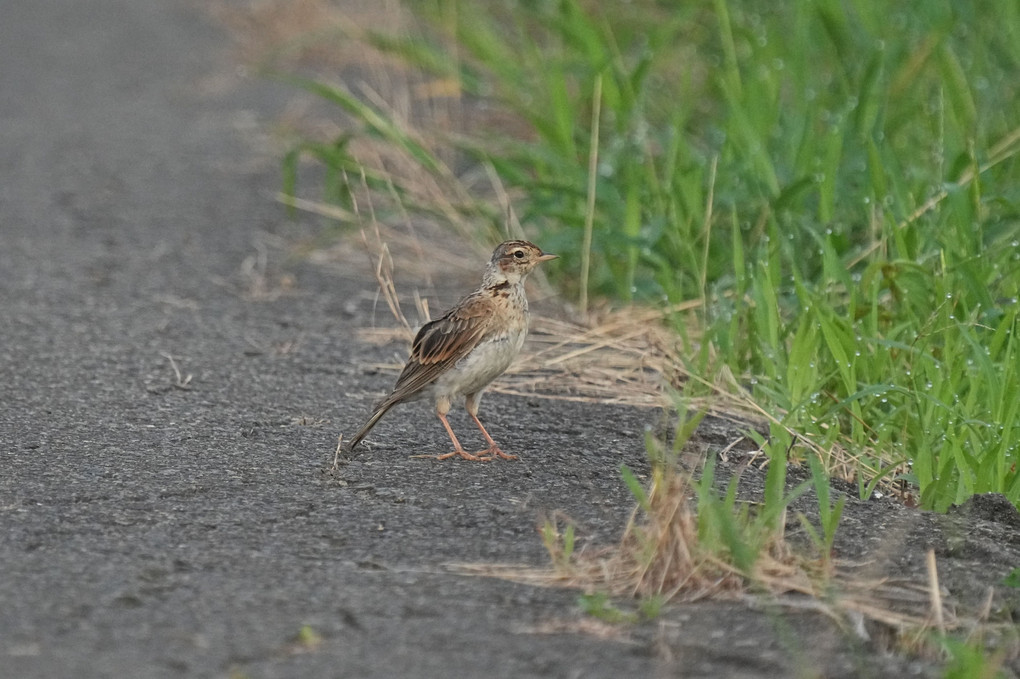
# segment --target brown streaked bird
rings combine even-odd
[[[481,287],[463,298],[443,316],[424,325],[413,339],[411,354],[390,395],[377,405],[371,417],[352,440],[351,449],[355,448],[384,415],[396,404],[426,398],[432,399],[438,415],[454,446],[453,452],[436,456],[441,460],[457,456],[467,460],[517,459],[500,449],[477,417],[480,399],[487,386],[507,369],[521,349],[528,330],[529,313],[524,284],[525,278],[539,263],[556,258],[528,241],[510,240],[502,243],[495,249],[483,275]],[[488,445],[487,449],[473,454],[464,450],[447,419],[452,400],[464,395],[466,409],[482,433]]]

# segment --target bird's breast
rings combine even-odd
[[[527,328],[510,330],[485,339],[467,355],[459,360],[450,370],[439,378],[436,383],[437,391],[446,393],[452,396],[474,393],[484,388],[507,369],[519,353],[524,341]]]

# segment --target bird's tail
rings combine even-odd
[[[359,431],[352,440],[349,448],[353,450],[371,430],[388,410],[394,406],[396,402],[387,400],[378,405],[375,411],[363,427]]]

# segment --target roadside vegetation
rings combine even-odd
[[[395,110],[378,93],[319,79],[281,76],[346,111],[355,128],[328,140],[302,139],[285,159],[285,195],[301,201],[300,164],[313,157],[325,168],[321,195],[338,219],[359,212],[358,195],[367,191],[380,214],[433,216],[489,244],[510,223],[562,258],[553,284],[584,313],[601,303],[657,307],[682,344],[679,410],[704,397],[742,401],[768,421],[769,435],[758,440],[770,474],[760,512],[742,513],[731,491],[718,494],[676,472],[671,444],[649,442],[654,478],[648,489],[623,472],[644,517],[627,531],[633,592],[653,603],[690,585],[687,594],[796,569],[809,591],[833,573],[829,554],[842,505],[829,499],[825,478],[836,475],[856,483],[862,498],[880,488],[895,488],[924,508],[943,511],[977,493],[998,492],[1020,507],[1020,341],[1017,337],[1020,267],[1020,4],[933,2],[891,6],[876,0],[759,3],[742,0],[605,3],[564,0],[480,3],[431,0],[412,4],[418,23],[403,32],[348,35],[416,73],[408,110]],[[781,542],[786,462],[810,467],[821,520],[809,529],[818,557],[809,563],[790,558]],[[558,568],[577,574],[572,536],[550,524],[545,537]],[[678,580],[648,560],[656,546],[669,545],[671,565],[684,552],[700,565]],[[687,496],[697,497],[698,514],[686,514]],[[711,547],[709,556],[690,546],[699,540]],[[689,435],[682,417],[677,442]]]

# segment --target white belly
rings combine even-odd
[[[484,388],[507,369],[519,353],[524,341],[526,332],[508,333],[498,339],[481,344],[437,380],[434,386],[434,393],[452,398],[456,396],[476,393]]]

